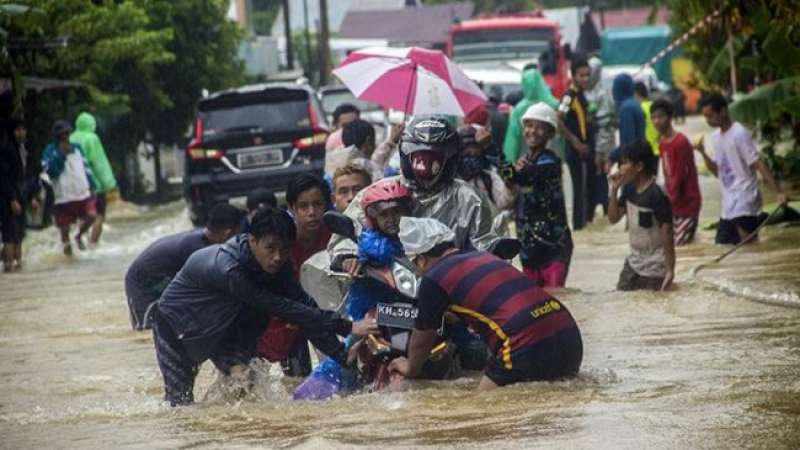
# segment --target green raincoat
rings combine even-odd
[[[514,163],[525,151],[524,140],[522,130],[521,118],[529,107],[539,102],[544,102],[554,109],[558,108],[559,102],[552,94],[550,89],[537,69],[533,68],[523,71],[522,78],[523,98],[514,108],[511,113],[503,147],[503,151],[507,162]]]
[[[105,193],[116,189],[117,184],[103,146],[99,138],[95,132],[96,128],[96,120],[92,115],[86,112],[82,112],[78,116],[75,123],[75,130],[70,136],[70,142],[81,145],[85,157],[91,169],[96,192],[101,193]]]

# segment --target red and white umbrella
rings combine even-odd
[[[410,115],[425,114],[437,114],[465,116],[488,100],[480,88],[440,51],[414,47],[402,48],[370,47],[351,53],[333,72],[357,98],[373,102],[385,107],[400,110]]]

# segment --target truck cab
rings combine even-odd
[[[503,92],[509,91],[507,79],[517,72],[516,83],[520,83],[522,69],[532,63],[539,69],[555,96],[560,97],[569,85],[569,46],[562,47],[558,23],[547,19],[539,12],[509,15],[484,16],[454,24],[450,28],[447,49],[448,56],[462,68],[468,76],[484,84],[484,88],[487,92],[496,84],[501,83]],[[492,67],[503,72],[502,80],[494,80],[490,73]]]

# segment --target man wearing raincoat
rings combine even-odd
[[[513,164],[519,157],[527,151],[524,140],[522,131],[521,118],[528,108],[536,103],[543,102],[554,109],[558,107],[559,103],[558,99],[553,96],[549,87],[544,80],[537,68],[531,68],[523,71],[522,78],[523,98],[513,109],[510,117],[503,147],[503,151],[506,161]]]
[[[408,125],[400,144],[401,166],[402,174],[398,178],[409,187],[413,201],[412,216],[435,218],[450,227],[456,234],[456,244],[459,248],[490,249],[499,236],[492,228],[493,220],[489,200],[465,182],[454,177],[459,161],[460,139],[454,127],[443,116],[431,115],[416,116]],[[355,246],[335,234],[328,248],[333,259],[344,254],[356,255]],[[344,213],[360,225],[366,217],[361,204],[362,191],[354,199]]]
[[[88,112],[83,112],[78,115],[75,124],[75,130],[70,136],[70,142],[80,145],[91,171],[95,188],[95,206],[97,215],[91,230],[90,243],[96,244],[100,237],[106,212],[106,194],[116,189],[117,184],[104,148],[96,132],[96,118]]]

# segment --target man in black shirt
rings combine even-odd
[[[164,379],[165,398],[173,406],[193,403],[193,385],[201,363],[209,359],[226,376],[246,378],[249,361],[255,354],[256,337],[263,331],[272,315],[299,326],[314,346],[341,364],[346,364],[347,355],[336,335],[363,335],[377,330],[374,321],[351,322],[340,317],[336,312],[320,310],[315,301],[302,290],[293,273],[292,265],[288,263],[289,249],[296,236],[294,221],[284,211],[267,207],[259,211],[252,220],[250,234],[240,234],[221,245],[215,245],[195,252],[168,286],[154,308],[153,332],[157,358]]]
[[[584,94],[591,76],[591,70],[587,60],[581,57],[575,57],[571,63],[572,84],[563,95],[558,109],[558,113],[561,123],[560,130],[566,139],[565,154],[566,162],[569,168],[573,189],[573,230],[583,229],[587,221],[591,222],[594,212],[589,210],[589,198],[590,180],[594,180],[596,170],[594,163],[594,142],[592,126],[589,119],[588,102]]]
[[[205,228],[191,230],[160,238],[145,249],[130,265],[125,277],[125,289],[129,307],[131,324],[134,330],[140,331],[151,328],[151,318],[148,313],[151,305],[160,297],[162,292],[178,272],[192,253],[207,246],[224,242],[239,231],[242,214],[238,209],[228,204],[218,204],[212,208]]]

